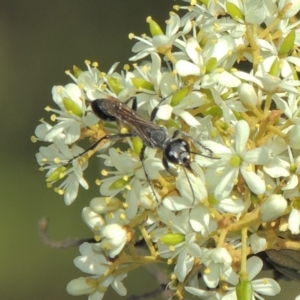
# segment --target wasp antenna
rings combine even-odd
[[[209,156],[201,153],[197,152],[190,151],[189,153],[196,155],[200,155],[200,156],[212,159],[220,159],[220,157]],[[212,155],[215,153],[211,152]]]
[[[193,197],[192,205],[193,203],[194,205],[195,200],[195,196],[194,191],[192,187],[192,185],[189,178],[185,167],[183,167],[184,172],[186,177],[192,193]]]

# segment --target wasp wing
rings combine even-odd
[[[106,114],[114,117],[121,122],[128,124],[133,131],[140,137],[147,146],[154,147],[158,146],[153,144],[153,140],[151,134],[154,131],[164,131],[163,128],[150,121],[139,115],[136,111],[129,107],[124,103],[120,102],[117,98],[111,98],[108,100],[103,102],[101,106]]]

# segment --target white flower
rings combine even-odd
[[[83,207],[82,216],[83,220],[89,227],[93,232],[97,231],[98,232],[100,228],[101,228],[105,225],[105,221],[103,217],[101,215],[94,211],[89,207],[85,207],[84,209]]]
[[[87,167],[88,163],[79,164],[78,160],[72,160],[72,162],[67,165],[70,160],[74,157],[83,152],[83,149],[75,145],[69,148],[61,137],[57,137],[53,139],[53,144],[47,147],[40,147],[39,151],[36,155],[37,160],[39,164],[43,166],[43,169],[48,170],[46,175],[48,183],[52,184],[64,178],[65,178],[63,182],[59,185],[58,190],[57,190],[59,194],[63,194],[66,205],[70,205],[76,198],[78,193],[79,185],[80,185],[86,189],[88,188],[88,184],[83,177],[83,172]]]
[[[174,272],[180,282],[183,282],[185,278],[191,270],[194,264],[194,259],[201,257],[202,251],[197,243],[196,238],[196,234],[193,230],[189,222],[189,210],[186,209],[175,215],[167,209],[162,206],[157,209],[157,211],[161,221],[167,226],[163,230],[157,229],[152,232],[154,241],[157,241],[159,255],[164,258],[173,258],[177,257],[177,262],[175,267]],[[166,234],[171,232],[173,234],[180,233],[184,239],[182,242],[173,244],[166,244],[161,242],[160,238]]]
[[[300,5],[299,1],[295,0],[280,0],[278,6],[278,10],[282,13],[282,9],[284,12],[285,13],[281,15],[285,18],[290,18],[294,16],[300,9]]]
[[[213,206],[220,212],[223,213],[229,212],[227,213],[237,214],[242,212],[245,208],[245,204],[243,200],[243,199],[232,196],[233,197],[226,197],[218,201],[218,203]]]
[[[164,49],[172,48],[173,45],[179,48],[182,48],[182,43],[179,39],[179,37],[183,36],[191,30],[192,26],[191,22],[187,21],[182,31],[179,31],[180,25],[180,19],[178,15],[172,12],[170,15],[170,19],[168,20],[165,34],[159,34],[155,35],[151,38],[147,36],[141,38],[130,34],[130,38],[134,38],[140,40],[133,46],[132,51],[138,53],[129,59],[132,60],[137,60],[142,58],[154,52]],[[148,22],[151,23],[152,19],[148,17]]]
[[[110,257],[113,258],[121,252],[127,240],[127,233],[126,229],[125,229],[118,224],[114,223],[115,224],[109,224],[104,226],[100,231],[101,240],[100,245],[103,249],[108,251]]]
[[[97,300],[102,299],[107,288],[110,284],[114,288],[117,293],[123,296],[127,293],[126,289],[121,281],[128,275],[126,274],[119,275],[115,278],[114,275],[109,275],[102,281],[97,280],[97,278],[103,275],[108,269],[111,262],[108,261],[102,253],[93,250],[93,245],[88,243],[83,243],[79,248],[81,255],[74,260],[74,264],[82,271],[86,273],[92,274],[93,276],[86,278],[80,278],[73,280],[68,284],[67,289],[68,293],[72,295],[78,295],[89,294],[89,299]]]
[[[185,97],[175,106],[172,105],[168,103],[170,101],[164,101],[167,103],[160,106],[159,107],[156,117],[157,119],[168,120],[172,117],[172,114],[178,116],[184,120],[189,126],[194,127],[199,126],[200,124],[198,120],[188,112],[188,110],[194,108],[199,107],[205,103],[205,95],[198,92],[194,92],[190,93]],[[155,101],[154,103],[156,107],[159,101]]]
[[[55,119],[59,122],[49,130],[45,136],[45,141],[49,141],[63,132],[65,135],[65,143],[69,144],[73,143],[78,140],[80,136],[80,132],[81,128],[86,126],[86,123],[92,123],[87,120],[92,116],[85,117],[86,108],[85,101],[81,101],[82,92],[78,86],[72,83],[65,86],[54,86],[52,90],[53,99],[56,104],[60,107],[61,111],[55,109],[47,108],[47,110],[58,114],[59,116]],[[97,122],[97,118],[93,118],[93,123]]]
[[[231,268],[232,258],[231,256],[225,248],[216,248],[208,251],[205,254],[202,258],[202,261],[206,268],[202,274],[204,280],[206,284],[209,288],[214,288],[218,285],[220,278],[224,275],[225,271],[226,271]]]
[[[124,152],[118,151],[114,148],[110,148],[108,155],[106,153],[98,156],[105,159],[104,164],[108,167],[113,167],[117,170],[108,172],[103,169],[102,174],[106,176],[109,175],[114,175],[101,180],[100,195],[113,197],[123,190],[127,190],[128,212],[128,217],[133,218],[137,210],[138,200],[141,197],[134,197],[140,193],[144,193],[146,189],[151,195],[151,198],[155,199],[152,189],[148,190],[147,187],[142,184],[142,182],[146,181],[145,170],[146,170],[150,180],[158,178],[159,174],[159,170],[163,169],[162,163],[161,159],[154,157],[156,150],[147,148],[145,152],[148,157],[143,161],[145,168],[137,155],[133,155],[130,151]],[[144,189],[136,190],[137,186]]]
[[[259,147],[251,150],[247,150],[247,144],[250,132],[249,126],[246,121],[242,120],[236,123],[235,128],[235,136],[233,142],[233,148],[228,148],[219,144],[207,143],[208,147],[215,153],[219,154],[221,158],[218,162],[211,162],[212,167],[214,167],[216,164],[225,166],[217,169],[209,168],[205,175],[210,185],[208,188],[214,195],[216,199],[223,199],[227,197],[236,183],[239,173],[243,176],[250,190],[256,194],[261,194],[265,192],[265,181],[255,172],[254,165],[260,165],[266,163],[268,159],[268,154],[267,149],[263,147]],[[194,159],[201,165],[200,157]],[[206,164],[209,160],[205,160]]]
[[[265,278],[253,280],[254,277],[259,274],[263,267],[263,263],[261,259],[255,256],[253,256],[247,260],[247,269],[248,279],[251,283],[253,291],[253,297],[264,300],[260,295],[260,294],[268,296],[273,296],[278,294],[281,290],[279,284],[274,280],[269,278]],[[226,281],[233,285],[237,285],[239,282],[239,276],[234,272],[228,272],[227,276]],[[237,300],[236,291],[235,287],[231,287],[233,288],[228,288],[228,293],[221,299],[226,300]]]
[[[191,75],[199,76],[205,74],[210,63],[212,63],[208,60],[214,58],[217,64],[213,66],[213,70],[210,70],[209,74],[205,76],[202,80],[202,87],[211,87],[215,83],[220,83],[225,86],[232,87],[237,87],[240,83],[239,79],[223,69],[216,68],[221,64],[223,60],[227,59],[227,56],[234,46],[234,41],[230,38],[224,37],[220,37],[215,44],[211,44],[208,42],[205,49],[201,50],[197,41],[195,38],[190,38],[187,42],[186,46],[186,50],[187,54],[192,61],[192,62],[185,60],[178,60],[175,65],[175,68],[179,75],[184,77]]]

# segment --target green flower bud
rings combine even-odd
[[[119,94],[119,93],[122,89],[122,87],[118,78],[115,78],[111,76],[107,75],[107,81],[110,87],[114,92],[115,94]]]
[[[118,189],[124,188],[128,183],[128,180],[123,179],[125,178],[121,178],[115,181],[109,186],[109,190]]]
[[[46,180],[46,182],[50,182],[58,180],[63,178],[64,176],[64,172],[65,172],[67,168],[63,166],[59,166],[61,167],[56,168],[48,177]]]
[[[66,110],[79,117],[82,117],[83,114],[81,109],[78,107],[74,101],[70,99],[65,97],[64,99],[63,97],[63,104]]]
[[[280,69],[279,64],[279,60],[276,58],[273,63],[270,69],[269,74],[276,77],[278,76]]]
[[[237,19],[238,18],[244,20],[244,16],[241,10],[234,4],[230,2],[227,2],[226,5],[227,12],[233,19]]]
[[[210,58],[209,58],[205,65],[206,71],[206,73],[211,73],[217,66],[217,59],[213,57],[212,57]]]
[[[252,286],[250,281],[246,280],[243,280],[239,282],[236,287],[236,295],[238,300],[252,300]]]
[[[188,93],[189,88],[188,86],[184,86],[183,88],[177,91],[176,92],[173,96],[171,101],[170,105],[173,107],[177,106]]]
[[[74,65],[73,68],[73,72],[75,77],[78,78],[79,76],[83,71],[81,69]]]
[[[185,236],[183,234],[175,233],[168,233],[170,234],[166,234],[160,237],[159,240],[162,243],[168,245],[176,245],[184,241],[185,240]]]
[[[139,89],[142,89],[154,91],[153,85],[151,83],[140,78],[131,78],[131,80],[134,86]]]
[[[295,30],[291,30],[291,31],[286,37],[283,41],[281,45],[280,49],[278,53],[280,57],[286,57],[294,45],[295,39]]]
[[[140,137],[137,136],[132,138],[133,148],[134,152],[139,155],[141,150],[143,146],[143,143]]]
[[[146,21],[149,23],[149,28],[152,36],[162,35],[164,34],[159,25],[149,16]]]

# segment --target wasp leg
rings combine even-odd
[[[107,135],[106,135],[101,138],[95,142],[88,148],[84,151],[78,155],[74,156],[73,158],[69,160],[68,164],[72,162],[74,160],[80,157],[81,157],[90,151],[92,151],[96,152],[96,149],[97,147],[101,142],[102,141],[106,139],[116,141],[120,140],[126,137],[132,137],[136,135],[137,134],[131,133],[123,133],[125,134]]]
[[[128,104],[132,99],[132,109],[135,111],[137,111],[137,98],[134,96],[133,96],[129,98],[125,101],[125,104]]]
[[[165,168],[171,175],[176,176],[179,174],[177,172],[170,169],[167,159],[164,156],[162,160],[163,165]],[[192,193],[193,199],[192,204],[194,204],[195,198],[194,192],[192,186],[192,185],[187,174],[186,168],[182,166],[183,169],[188,182],[190,188]]]
[[[171,169],[165,156],[165,154],[162,159],[162,161],[163,165],[167,172],[171,174],[172,176],[176,177],[178,174],[176,171],[172,170]]]
[[[144,156],[146,147],[144,144],[141,150],[139,156],[143,167],[146,179],[150,187],[155,198],[157,202],[159,202],[155,191],[150,179],[150,177],[148,173],[145,165],[144,162],[145,157]]]
[[[150,121],[153,121],[155,118],[159,108],[167,98],[171,96],[171,95],[175,93],[173,92],[164,98],[162,98],[155,108],[152,111],[150,117]]]

